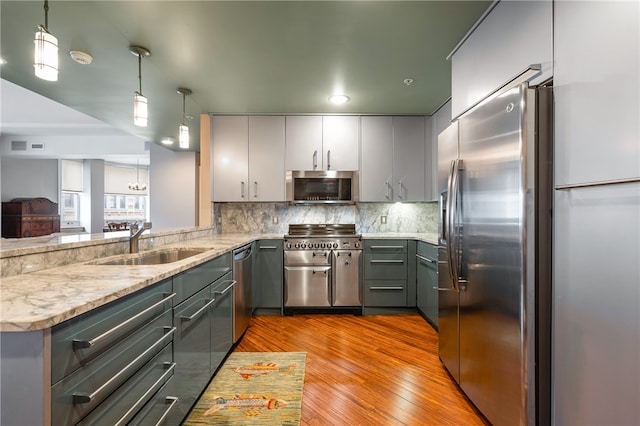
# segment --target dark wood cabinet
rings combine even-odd
[[[2,202],[2,237],[7,238],[11,238],[34,237],[48,235],[60,231],[60,216],[58,213],[58,204],[47,199],[38,197],[39,198],[17,198],[7,202]]]

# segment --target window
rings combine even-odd
[[[61,227],[73,227],[80,226],[80,195],[83,191],[83,162],[75,160],[61,160],[61,188],[60,203]]]
[[[80,212],[79,193],[75,192],[67,191],[61,191],[61,219],[64,225],[71,226],[78,226],[80,219]]]
[[[124,222],[145,221],[147,216],[146,212],[147,200],[147,195],[105,194],[104,200],[105,206],[105,212],[104,216],[107,223],[114,222],[119,223]]]

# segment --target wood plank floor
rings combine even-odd
[[[439,361],[437,332],[418,314],[368,316],[336,315],[318,315],[260,316],[252,318],[249,329],[234,351],[301,351],[307,353],[301,425],[461,425],[470,426],[487,424],[460,392]]]

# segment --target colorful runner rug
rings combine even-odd
[[[183,426],[219,425],[300,425],[300,420],[306,356],[305,352],[234,352],[227,359],[192,410]]]

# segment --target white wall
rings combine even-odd
[[[196,164],[196,156],[194,152],[174,152],[156,144],[151,144],[149,177],[150,219],[152,221],[154,230],[181,227],[194,227],[196,223],[196,183],[197,179]]]
[[[2,183],[1,190],[1,201],[9,201],[14,198],[25,197],[43,197],[59,204],[58,168],[58,160],[52,159],[36,159],[8,158],[2,155],[1,162]]]

